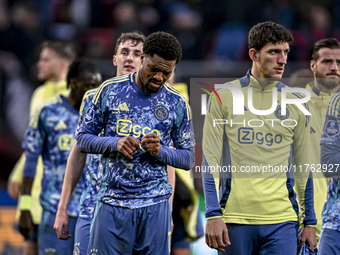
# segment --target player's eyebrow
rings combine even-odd
[[[130,48],[126,47],[124,47],[119,50],[121,51],[130,51]],[[138,49],[135,49],[132,51],[137,52],[142,52],[142,51]]]

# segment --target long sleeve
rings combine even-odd
[[[302,222],[306,225],[316,225],[317,222],[314,209],[314,196],[312,175],[309,168],[304,167],[310,163],[309,158],[310,155],[309,150],[309,139],[310,133],[309,116],[305,116],[304,114],[300,113],[300,117],[294,133],[293,152],[293,163],[295,167],[294,176],[295,174],[295,189],[297,192],[298,199],[302,213]],[[306,103],[305,105],[307,108],[308,106]]]
[[[216,167],[220,165],[222,153],[223,141],[224,125],[218,125],[214,126],[214,119],[224,119],[221,111],[221,107],[217,106],[210,100],[208,104],[208,110],[205,118],[203,130],[203,158],[202,167],[205,171],[204,170],[202,174],[203,182],[203,188],[205,197],[206,215],[207,218],[222,217],[222,212],[221,208],[219,204],[218,185],[219,181],[219,172],[210,172],[210,166]]]

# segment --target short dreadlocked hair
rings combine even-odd
[[[249,49],[253,48],[257,51],[259,51],[269,42],[274,43],[272,44],[281,43],[292,43],[293,41],[293,37],[289,31],[285,28],[283,26],[271,21],[266,21],[268,22],[259,23],[251,28],[251,29],[248,36],[248,47]]]
[[[159,31],[161,32],[155,32],[151,34],[147,37],[143,46],[143,52],[145,56],[149,56],[152,57],[155,55],[157,55],[162,58],[169,61],[175,60],[177,65],[179,63],[182,57],[182,51],[181,46],[177,39],[172,35],[168,33]]]
[[[77,58],[69,67],[68,73],[67,76],[67,86],[68,88],[70,84],[72,79],[79,79],[80,76],[86,72],[99,73],[99,71],[95,64],[90,60],[85,58]]]
[[[137,46],[140,43],[144,44],[145,38],[145,37],[142,33],[138,31],[133,31],[135,32],[122,33],[120,37],[117,39],[115,49],[115,54],[117,54],[118,49],[119,45],[124,43],[125,42],[129,40],[132,42],[133,46]]]

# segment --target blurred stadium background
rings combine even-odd
[[[190,84],[190,78],[209,77],[242,77],[250,67],[247,45],[247,34],[250,28],[257,23],[269,20],[282,24],[292,32],[294,39],[284,77],[288,78],[294,71],[309,67],[309,51],[314,42],[326,37],[334,37],[340,40],[340,0],[240,0],[236,1],[214,0],[136,0],[132,1],[108,0],[0,0],[0,172],[0,255],[9,254],[20,254],[23,246],[22,239],[15,229],[15,201],[8,197],[6,190],[7,179],[14,165],[22,152],[21,141],[28,123],[29,104],[32,91],[41,84],[37,81],[35,64],[38,58],[38,44],[47,39],[58,39],[72,41],[76,47],[80,56],[94,59],[105,79],[113,76],[115,71],[112,60],[116,40],[122,32],[138,30],[146,35],[159,30],[170,32],[178,38],[183,48],[183,59],[176,69],[176,81]],[[198,177],[196,183],[197,189],[201,192],[201,183]],[[197,138],[200,141],[201,132],[195,129]],[[201,156],[197,148],[197,165]],[[190,98],[192,103],[197,98]],[[197,117],[198,122],[202,121]]]

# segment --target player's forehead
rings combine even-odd
[[[101,80],[101,76],[99,72],[87,70],[82,72],[80,72],[78,78],[79,76],[78,80],[83,81],[99,81]]]
[[[141,42],[140,42],[136,44],[136,42],[130,39],[126,40],[124,42],[120,43],[117,49],[117,52],[121,51],[122,49],[126,49],[134,51],[138,51],[142,52],[143,47],[143,43]]]
[[[261,50],[268,51],[273,50],[286,51],[288,50],[289,52],[290,47],[288,42],[279,42],[275,43],[271,42],[269,42],[265,44]]]
[[[328,48],[324,47],[326,48],[321,48],[318,52],[319,60],[326,59],[340,59],[340,49],[334,49]]]
[[[164,71],[169,71],[167,72],[173,71],[176,65],[176,60],[167,60],[161,57],[156,54],[152,55],[154,56],[147,55],[146,58],[146,63],[150,68],[154,69],[158,69]]]
[[[46,58],[53,59],[58,57],[58,56],[54,49],[46,47],[42,49],[40,54],[40,58]]]

